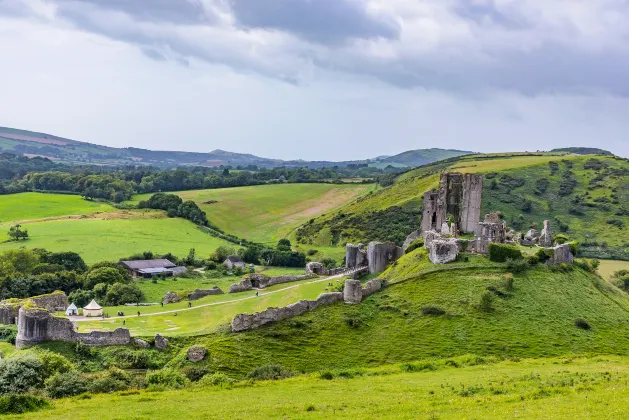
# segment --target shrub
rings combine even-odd
[[[337,267],[337,263],[334,259],[330,258],[326,258],[321,261],[321,262],[326,268],[331,269],[335,268]]]
[[[326,372],[322,372],[319,374],[319,378],[323,380],[332,380],[334,379],[334,375],[333,373],[329,371],[324,371]]]
[[[52,406],[49,401],[41,397],[33,395],[26,395],[22,394],[20,395],[14,394],[0,397],[0,415],[17,414],[25,414],[23,413],[33,412],[45,409],[52,408]]]
[[[44,380],[41,374],[42,366],[40,359],[33,355],[28,354],[24,355],[19,355],[10,359],[4,359],[0,360],[0,394],[24,393],[33,388],[41,388]]]
[[[505,275],[505,276],[503,284],[504,289],[508,291],[513,291],[515,288],[514,284],[514,280],[513,275],[512,275],[509,273]]]
[[[293,376],[291,372],[285,368],[279,365],[275,364],[266,364],[268,365],[257,366],[253,371],[249,373],[248,377],[255,380],[275,380],[284,379]]]
[[[179,389],[185,387],[189,382],[188,378],[182,373],[174,369],[163,369],[155,371],[149,371],[146,376],[146,381],[149,385],[160,386],[167,388]]]
[[[481,296],[481,298],[479,304],[479,309],[485,312],[489,312],[493,311],[494,295],[494,294],[488,291],[485,291]]]
[[[520,273],[526,271],[530,266],[528,262],[521,258],[519,259],[514,259],[508,258],[506,261],[506,266],[509,271],[516,273]]]
[[[208,261],[206,265],[206,268],[209,270],[216,270],[217,268],[217,263],[213,261]]]
[[[15,340],[17,335],[17,326],[13,325],[0,325],[0,341],[4,341],[13,344],[15,344]]]
[[[601,263],[600,260],[596,259],[592,259],[591,261],[590,259],[590,265],[595,273],[596,270],[597,271],[600,266]]]
[[[428,362],[423,362],[425,363],[406,363],[401,365],[401,370],[405,372],[414,372],[431,371],[435,371],[437,370],[437,366],[433,364]]]
[[[127,388],[128,384],[122,381],[114,379],[110,376],[103,376],[105,377],[96,378],[89,384],[88,389],[90,393],[111,393],[124,390]]]
[[[200,380],[209,372],[207,368],[200,366],[186,366],[182,369],[182,373],[192,382],[196,382]]]
[[[405,254],[407,254],[419,248],[422,248],[424,245],[424,240],[423,238],[419,238],[409,244],[409,245],[405,251]]]
[[[577,241],[573,241],[569,243],[569,247],[570,251],[573,255],[573,256],[577,256],[578,251],[579,247],[579,242]]]
[[[233,379],[222,373],[216,373],[204,376],[198,383],[202,386],[219,386],[221,387],[230,385],[235,382]]]
[[[63,373],[59,373],[46,380],[45,385],[46,393],[52,398],[60,398],[82,394],[88,390],[88,381],[81,373],[74,371]]]
[[[508,258],[514,260],[522,258],[522,254],[520,250],[514,246],[502,244],[492,243],[489,246],[489,260],[496,262],[506,262]]]
[[[307,251],[307,255],[309,256],[313,256],[317,254],[318,252],[319,251],[315,249],[311,249]]]
[[[588,322],[583,319],[580,318],[575,320],[575,326],[580,329],[587,330],[591,330],[592,327],[591,326]]]
[[[73,365],[63,356],[59,354],[49,351],[42,351],[37,354],[42,364],[42,370],[41,370],[43,378],[46,379],[58,373],[65,373],[69,372],[73,369]]]
[[[422,306],[421,309],[422,314],[427,316],[429,315],[440,316],[445,314],[446,312],[445,310],[439,307],[435,306]]]

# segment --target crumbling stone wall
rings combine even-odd
[[[461,220],[456,222],[461,232],[468,233],[474,232],[477,224],[480,220],[481,213],[482,199],[483,178],[482,175],[476,174],[465,174],[463,184],[464,184]]]
[[[360,281],[351,279],[352,280],[346,280],[344,285],[343,296],[344,302],[348,304],[359,304],[362,300],[362,285]]]
[[[306,274],[317,275],[327,275],[327,269],[322,263],[318,262],[311,262],[306,265]]]
[[[366,264],[368,259],[367,253],[364,248],[364,244],[360,243],[358,245],[346,244],[346,263],[345,267],[351,269],[355,268],[360,267]]]
[[[117,345],[124,345],[129,344],[131,337],[128,329],[119,328],[112,332],[101,332],[95,331],[88,333],[79,333],[74,331],[74,325],[69,319],[56,317],[51,313],[43,309],[37,309],[21,307],[19,311],[18,320],[18,332],[16,340],[16,348],[20,349],[46,341],[80,341],[88,345],[100,346]]]
[[[549,221],[546,219],[543,223],[543,227],[544,226],[539,238],[539,245],[543,247],[551,247],[553,244],[553,236]]]
[[[395,243],[391,242],[382,243],[378,242],[371,242],[368,246],[366,255],[370,273],[372,274],[379,273],[385,270],[388,264],[395,261],[404,255],[402,248],[397,246]]]
[[[225,293],[218,287],[216,286],[212,287],[214,288],[208,289],[197,289],[193,292],[188,295],[188,299],[191,300],[197,300],[207,296],[214,295],[220,295]]]
[[[422,237],[421,232],[417,230],[408,235],[403,244],[402,249],[405,252],[410,245],[410,244],[419,239]]]
[[[362,299],[364,299],[374,293],[380,290],[384,287],[386,283],[383,280],[379,279],[373,279],[367,282],[362,290]]]
[[[571,253],[569,244],[562,244],[550,249],[552,250],[552,258],[547,263],[553,265],[560,264],[574,264],[574,255]]]
[[[325,305],[329,305],[343,300],[343,294],[339,292],[321,294],[315,301],[303,300],[287,306],[283,308],[269,308],[264,311],[250,315],[245,313],[237,315],[233,318],[231,325],[232,332],[240,332],[260,327],[267,324],[287,319],[304,314]]]
[[[299,276],[281,276],[271,277],[261,274],[251,274],[246,276],[238,283],[231,285],[227,293],[233,293],[240,292],[257,288],[263,289],[274,285],[316,278],[317,274],[307,274]]]
[[[26,304],[52,312],[59,311],[65,311],[68,306],[68,302],[67,297],[64,292],[56,291],[50,294],[42,295],[24,299],[10,299],[0,302],[0,324],[10,325],[11,324],[17,324],[19,313],[19,309]]]

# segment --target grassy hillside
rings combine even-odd
[[[37,193],[20,193],[22,194],[0,195],[0,223],[23,221],[74,215],[82,215],[91,214],[99,212],[106,212],[116,210],[107,204],[84,200],[81,196],[71,195]]]
[[[182,219],[169,219],[159,212],[156,218],[140,218],[132,212],[109,214],[107,218],[66,219],[49,221],[38,221],[25,224],[24,227],[28,229],[30,238],[26,241],[0,243],[0,250],[13,249],[25,246],[29,248],[44,248],[52,252],[71,251],[79,253],[88,264],[106,260],[116,261],[121,258],[140,252],[151,251],[157,254],[164,254],[169,252],[182,257],[186,256],[191,248],[196,248],[197,255],[206,257],[222,244],[233,248],[233,244],[211,236],[203,232],[190,222]],[[109,218],[129,213],[133,218]],[[1,228],[8,230],[8,225]]]
[[[273,244],[290,234],[295,228],[312,218],[340,207],[375,188],[373,185],[294,184],[281,184],[208,190],[187,191],[175,193],[185,200],[193,200],[206,212],[209,220],[224,231],[256,242]],[[149,194],[134,197],[134,203],[149,198]]]
[[[416,167],[428,164],[434,162],[464,155],[472,154],[474,152],[457,150],[432,148],[433,149],[423,149],[406,151],[397,155],[388,157],[380,160],[378,165],[382,167],[389,165],[404,167]]]
[[[503,267],[485,262],[485,268],[479,268],[478,262],[471,261],[466,268],[450,268],[436,272],[415,273],[410,280],[395,284],[355,306],[340,304],[325,307],[301,317],[242,334],[232,334],[224,330],[193,339],[173,338],[173,346],[185,347],[193,341],[208,347],[212,356],[207,363],[209,368],[240,376],[265,363],[277,363],[296,371],[312,371],[377,366],[434,357],[450,357],[468,354],[498,355],[512,357],[546,357],[574,353],[623,354],[629,351],[629,336],[620,333],[629,315],[629,300],[626,295],[599,278],[576,268],[572,271],[564,272],[539,267],[514,277],[515,290],[507,290],[504,285],[505,271]],[[501,292],[503,297],[496,296],[491,313],[478,309],[481,296],[489,287]],[[427,258],[422,250],[404,256],[395,269],[411,268]],[[424,315],[422,308],[427,306],[437,306],[447,313],[441,316]],[[585,319],[593,328],[588,331],[577,328],[574,321],[579,318]]]
[[[509,225],[518,230],[526,230],[532,226],[540,226],[544,219],[549,219],[556,232],[563,232],[582,242],[582,251],[589,256],[608,257],[629,259],[629,230],[629,162],[623,159],[599,156],[586,156],[576,159],[565,160],[560,159],[544,164],[487,174],[483,194],[483,211],[502,210]]]
[[[409,171],[397,177],[393,185],[360,198],[353,203],[336,212],[326,214],[302,226],[296,233],[295,239],[302,244],[334,246],[342,245],[346,242],[368,242],[374,240],[391,240],[401,244],[409,233],[419,228],[424,192],[438,187],[439,173],[443,171],[478,172],[486,173],[520,167],[528,167],[547,163],[552,160],[560,158],[558,154],[536,154],[532,155],[520,154],[497,154],[493,155],[475,155],[438,162]],[[568,160],[576,157],[560,157]]]
[[[213,387],[164,392],[131,392],[93,396],[88,399],[80,397],[55,401],[54,409],[20,416],[25,419],[143,418],[150,419],[195,418],[218,419],[280,419],[378,418],[383,419],[469,419],[542,418],[565,419],[602,419],[623,418],[626,413],[626,401],[629,396],[629,360],[619,357],[567,358],[538,360],[514,360],[498,362],[480,358],[469,357],[451,360],[449,365],[433,361],[364,371],[344,372],[345,376],[326,381],[318,374],[301,376],[287,380],[239,384],[229,388]],[[415,366],[419,372],[407,372]]]

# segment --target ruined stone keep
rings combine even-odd
[[[452,216],[459,230],[463,233],[474,233],[480,219],[482,196],[482,175],[454,173],[442,173],[440,180],[440,186],[438,191],[431,191],[424,194],[424,207],[422,219],[422,233],[432,230],[440,232],[443,224],[448,222],[448,216]]]

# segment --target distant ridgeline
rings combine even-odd
[[[449,167],[476,168],[485,175],[482,215],[499,209],[510,227],[518,231],[525,231],[543,220],[550,220],[554,230],[581,242],[580,256],[629,260],[629,160],[607,155],[567,156],[545,156],[540,153],[525,157],[513,155],[498,170],[490,171],[492,159],[505,159],[505,157],[486,155],[457,158],[424,166],[396,176],[389,187],[364,197],[336,212],[313,219],[297,230],[297,241],[303,244],[340,245],[349,242],[392,241],[401,246],[407,233],[419,228],[423,205],[421,195],[437,186],[440,172]]]
[[[600,155],[613,156],[613,153],[609,152],[609,151],[597,148],[583,147],[570,147],[566,148],[562,148],[554,149],[550,152],[566,152],[575,154],[586,155]]]

